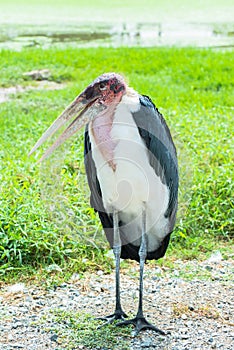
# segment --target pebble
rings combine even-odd
[[[223,322],[233,323],[234,307],[234,298],[231,288],[231,279],[226,276],[232,276],[234,263],[225,261],[221,259],[219,263],[207,261],[202,262],[190,261],[176,264],[175,274],[165,270],[152,268],[150,264],[146,266],[144,302],[144,309],[149,320],[165,331],[168,335],[163,337],[150,331],[144,331],[137,336],[129,339],[129,350],[194,350],[207,349],[234,350],[234,333],[231,327]],[[35,286],[13,285],[0,292],[0,350],[22,349],[41,350],[46,350],[66,349],[66,344],[62,343],[64,336],[60,338],[58,335],[71,327],[70,321],[62,323],[54,320],[53,315],[54,310],[59,308],[67,312],[83,311],[98,316],[112,313],[115,301],[114,274],[106,275],[100,270],[92,275],[88,274],[84,276],[73,276],[70,281],[57,286],[47,291]],[[121,300],[123,304],[123,309],[129,314],[134,313],[137,308],[138,300],[138,274],[130,273],[121,274]],[[219,280],[198,280],[197,276],[199,269],[203,274],[207,266],[212,267],[212,275],[219,276]],[[189,268],[190,272],[194,271],[194,275],[196,279],[187,281],[177,276],[183,276],[181,269]],[[220,317],[213,318],[204,316],[204,310],[210,309],[219,313]],[[76,344],[75,349],[87,349],[83,344]],[[174,309],[187,311],[179,315],[174,314]],[[218,272],[222,267],[222,273]],[[116,347],[115,350],[123,350]],[[157,271],[159,276],[155,276]]]
[[[50,338],[51,341],[56,342],[57,342],[58,336],[57,334],[53,334]]]
[[[13,341],[14,339],[13,335],[12,334],[8,334],[8,341]]]
[[[18,343],[15,343],[10,345],[12,346],[10,347],[18,349],[26,347],[22,344]]]
[[[222,261],[223,259],[222,255],[220,251],[215,251],[217,252],[212,253],[210,257],[207,261],[207,262],[212,263],[218,263]]]
[[[143,348],[150,347],[152,345],[152,341],[149,337],[149,339],[147,339],[141,342],[141,347]]]
[[[22,283],[17,283],[13,285],[11,285],[9,286],[7,292],[8,290],[8,293],[16,294],[21,293],[25,292],[24,291],[25,285]]]
[[[35,70],[28,72],[23,73],[23,75],[29,77],[33,80],[48,80],[51,74],[52,73],[48,70],[50,69],[43,69],[39,70]]]
[[[24,324],[20,322],[15,322],[17,323],[12,324],[12,329],[16,329],[17,328],[25,326],[24,325]]]
[[[179,337],[182,339],[182,340],[190,338],[191,337],[187,334],[184,334]]]

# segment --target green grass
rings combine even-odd
[[[64,311],[57,309],[59,310],[54,310],[51,316],[53,324],[57,325],[49,331],[55,332],[58,336],[58,348],[63,349],[65,345],[67,350],[72,349],[81,345],[87,349],[120,349],[125,350],[129,349],[129,341],[131,338],[131,327],[116,327],[115,324],[105,325],[104,327],[98,328],[98,326],[102,325],[103,321],[94,320],[94,317],[89,314],[71,311]],[[44,322],[48,321],[46,318]]]
[[[45,271],[44,267],[57,264],[63,271],[57,274],[67,276],[76,270],[84,272],[87,268],[98,269],[102,268],[109,269],[113,262],[105,255],[107,244],[101,233],[101,228],[95,213],[89,207],[88,191],[84,172],[82,132],[59,150],[42,166],[35,163],[43,151],[38,151],[35,156],[28,158],[27,154],[42,133],[65,107],[82,90],[97,76],[106,71],[116,71],[124,74],[132,86],[141,93],[150,95],[159,109],[164,115],[173,133],[179,154],[181,184],[180,189],[180,208],[177,225],[167,255],[172,258],[200,258],[213,250],[222,249],[226,257],[230,256],[233,236],[233,174],[232,170],[233,156],[233,76],[233,51],[224,51],[188,48],[184,49],[168,48],[143,49],[139,48],[57,49],[42,50],[29,48],[20,52],[2,51],[0,63],[1,78],[0,83],[2,87],[19,85],[26,86],[34,84],[24,77],[22,73],[35,69],[50,69],[51,75],[50,80],[66,83],[66,88],[57,91],[33,90],[18,94],[11,100],[0,105],[0,124],[2,137],[0,150],[1,164],[0,184],[1,188],[0,207],[0,271],[3,279],[16,278],[36,270]]]

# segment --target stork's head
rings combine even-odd
[[[118,103],[121,99],[126,90],[126,85],[124,80],[122,76],[118,74],[114,73],[107,73],[100,76],[93,81],[84,91],[80,96],[82,96],[88,101],[97,101],[97,103],[107,106],[113,103]]]
[[[45,132],[37,142],[28,155],[30,155],[49,137],[68,121],[74,117],[76,117],[63,133],[59,137],[54,143],[44,154],[40,160],[41,161],[47,157],[66,140],[76,132],[84,125],[95,118],[104,110],[108,108],[112,108],[120,102],[122,97],[126,92],[127,87],[123,77],[121,75],[114,73],[105,73],[97,78],[79,95],[75,99],[54,122]]]

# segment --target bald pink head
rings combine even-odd
[[[126,91],[126,84],[123,77],[116,73],[104,73],[98,77],[84,90],[83,95],[87,100],[94,99],[96,96],[96,101],[101,104],[108,105],[114,102],[119,102],[122,96]]]
[[[83,92],[78,95],[75,99],[63,112],[45,132],[37,142],[30,152],[29,154],[31,154],[49,137],[69,120],[76,116],[76,117],[63,133],[58,138],[54,143],[44,154],[41,159],[42,160],[49,156],[53,151],[67,139],[79,130],[84,125],[93,120],[103,112],[106,110],[106,115],[111,116],[114,112],[116,105],[121,101],[122,97],[126,92],[127,86],[122,76],[115,73],[105,73],[96,78]]]

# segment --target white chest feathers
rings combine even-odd
[[[104,207],[108,212],[112,212],[114,207],[119,211],[120,219],[125,223],[131,221],[129,228],[129,240],[134,241],[139,238],[140,232],[136,227],[141,227],[143,202],[146,203],[146,225],[148,233],[152,232],[160,240],[165,236],[166,232],[167,220],[163,217],[168,205],[169,196],[168,189],[161,181],[149,163],[148,151],[139,133],[138,129],[132,116],[132,112],[136,112],[140,108],[140,104],[138,95],[134,95],[130,97],[124,96],[116,109],[111,130],[111,137],[115,143],[115,147],[113,151],[113,162],[115,165],[115,170],[111,167],[109,162],[104,157],[98,146],[95,142],[90,126],[89,132],[92,149],[92,156],[96,166],[97,175],[100,185]],[[156,247],[160,242],[155,242]]]

